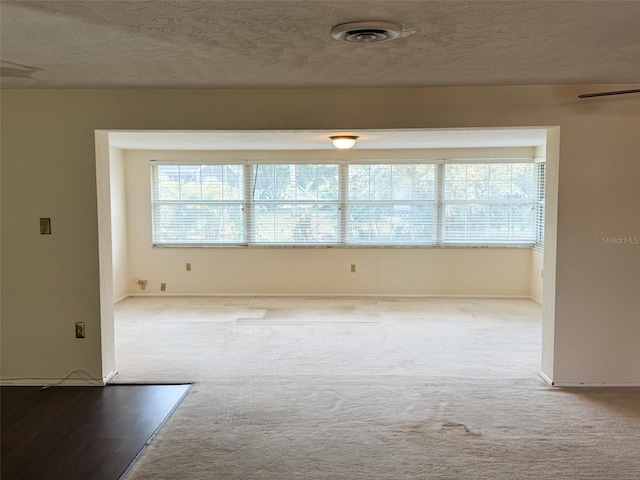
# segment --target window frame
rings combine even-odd
[[[545,160],[539,161],[538,160],[534,162],[535,176],[535,199],[534,208],[536,236],[536,240],[533,249],[540,251],[544,251],[545,224],[546,206],[546,178],[547,172]]]
[[[245,237],[249,246],[262,247],[333,247],[341,245],[342,237],[342,218],[341,211],[343,194],[341,182],[342,172],[342,162],[296,162],[286,161],[276,162],[263,161],[261,162],[247,162],[246,170],[250,176],[246,184],[245,211],[251,213],[245,214]],[[292,210],[297,210],[298,205],[304,206],[325,205],[335,205],[337,213],[336,240],[332,242],[325,242],[319,241],[313,242],[257,241],[258,228],[257,211],[256,207],[261,205],[272,205],[276,207],[280,205],[291,205]],[[276,165],[297,166],[301,165],[326,166],[336,166],[337,176],[336,180],[337,186],[337,197],[333,199],[292,199],[288,200],[284,198],[268,200],[255,198],[259,166],[278,166]],[[295,169],[296,179],[298,173]]]
[[[343,227],[345,234],[344,244],[347,246],[368,247],[409,247],[436,246],[437,239],[438,207],[438,175],[439,161],[404,161],[389,162],[388,160],[372,162],[372,161],[347,162],[345,171],[346,182],[344,206],[346,217]],[[423,206],[427,210],[432,210],[432,232],[429,240],[419,241],[412,241],[392,240],[376,242],[366,241],[359,241],[351,237],[351,209],[357,206],[385,206],[390,207],[409,206],[410,208]],[[377,198],[351,198],[349,166],[370,166],[368,177],[371,185],[371,166],[390,166],[391,188],[391,193],[388,198],[383,199]],[[394,187],[394,167],[410,166],[428,165],[433,166],[433,187],[433,196],[421,199],[413,196],[404,199],[396,197]],[[428,222],[418,222],[412,214],[411,222],[406,222],[413,228],[428,224]],[[415,185],[412,181],[412,190]]]
[[[223,207],[232,205],[239,206],[244,213],[246,202],[246,189],[245,174],[246,166],[241,162],[175,162],[157,161],[151,160],[151,189],[152,243],[154,247],[211,247],[240,246],[247,245],[246,232],[246,215],[243,215],[241,241],[219,242],[189,241],[158,242],[156,226],[158,222],[158,207],[168,205],[182,205],[219,206]],[[203,168],[210,165],[226,167],[231,166],[241,166],[243,170],[241,186],[242,190],[242,198],[233,200],[217,199],[160,199],[159,186],[158,166],[195,166]],[[178,169],[178,191],[181,192],[181,174]],[[202,189],[202,176],[198,181]]]
[[[233,247],[250,248],[535,248],[542,251],[543,245],[540,241],[540,232],[544,232],[544,225],[539,225],[540,220],[544,221],[544,194],[544,173],[540,176],[540,168],[544,169],[544,162],[530,158],[504,158],[462,159],[410,159],[394,160],[390,159],[326,160],[297,161],[283,160],[151,160],[151,188],[152,244],[154,248],[229,248]],[[534,213],[533,226],[534,238],[529,242],[444,242],[444,209],[447,202],[444,200],[445,165],[470,164],[526,163],[534,165],[534,184],[531,203]],[[154,194],[158,181],[155,167],[159,165],[243,165],[243,202],[242,242],[224,243],[215,243],[203,242],[199,243],[181,242],[166,243],[156,241],[155,224]],[[384,242],[378,243],[353,241],[348,238],[349,212],[350,205],[361,203],[357,200],[350,201],[348,197],[349,165],[375,165],[373,164],[392,165],[427,164],[435,166],[435,200],[424,200],[425,205],[434,204],[433,242]],[[253,199],[254,166],[261,165],[337,165],[338,203],[338,230],[336,242],[272,243],[255,242],[254,224],[255,208],[259,202]],[[391,201],[391,203],[416,204],[421,202],[412,200]]]
[[[438,219],[441,227],[441,236],[440,241],[443,246],[479,247],[533,247],[536,243],[535,238],[538,226],[536,222],[535,207],[537,188],[537,181],[535,163],[533,159],[520,160],[508,159],[486,161],[469,161],[461,160],[444,162],[442,176],[441,202]],[[491,206],[529,206],[531,212],[530,241],[510,240],[505,237],[485,240],[473,240],[471,234],[460,240],[454,238],[447,238],[447,229],[452,227],[454,223],[448,223],[446,208],[454,205],[465,206],[476,206],[482,209],[487,208],[487,217],[491,215]],[[532,183],[529,197],[525,200],[515,199],[508,201],[502,198],[488,194],[484,197],[474,198],[446,198],[447,179],[447,166],[466,166],[465,178],[468,174],[468,167],[474,165],[484,165],[488,166],[509,165],[510,169],[508,185],[511,189],[514,185],[513,165],[531,165],[531,179]],[[491,175],[491,167],[487,172],[488,179],[484,182],[488,192],[494,184]],[[509,221],[506,225],[512,228],[514,224]],[[473,226],[477,219],[473,219],[471,225]],[[514,235],[510,229],[508,236]],[[485,226],[487,233],[489,227]],[[511,218],[511,208],[509,214]]]

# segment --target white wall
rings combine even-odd
[[[545,183],[545,187],[549,192],[549,205],[544,207],[549,208],[549,218],[544,222],[549,223],[550,233],[554,235],[557,227],[556,221],[557,203],[557,177],[556,173],[559,165],[558,148],[559,137],[558,139],[557,129],[547,129],[547,143],[543,146],[536,147],[535,152],[535,162],[546,162],[547,155],[551,155],[551,161],[547,167],[552,171],[545,176],[550,177]],[[531,253],[530,282],[530,297],[539,303],[543,304],[544,290],[543,274],[544,272],[544,255],[542,251],[533,249]],[[553,253],[548,257],[552,260],[552,268],[555,268],[555,258]],[[555,246],[555,239],[550,245]],[[554,294],[555,286],[550,294]]]
[[[289,249],[283,248],[205,249],[146,248],[137,246],[132,248],[131,277],[149,280],[145,293],[159,293],[161,281],[167,284],[167,294],[206,293],[311,294],[486,295],[528,296],[530,249]],[[192,262],[192,272],[185,271],[185,262]],[[356,273],[350,273],[350,264],[357,264]],[[133,292],[144,293],[135,286]]]
[[[640,383],[640,243],[605,244],[602,237],[640,237],[640,134],[640,97],[622,99],[585,106],[585,120],[560,127],[560,159],[558,205],[557,258],[556,265],[554,381],[559,384],[588,383]],[[549,271],[545,257],[545,289]]]
[[[556,284],[558,218],[560,155],[560,127],[554,127],[547,130],[546,157],[545,200],[545,236],[544,240],[545,250],[543,261],[543,273],[546,277],[543,281],[543,308],[541,348],[541,374],[546,381],[551,383],[558,380],[555,374],[555,357],[559,350],[556,341],[556,327],[557,321],[555,313],[556,307],[557,289]]]
[[[129,217],[130,273],[128,284],[130,293],[159,293],[161,282],[167,285],[167,294],[205,293],[264,294],[381,294],[530,296],[530,249],[522,248],[306,248],[300,249],[267,247],[233,248],[153,248],[151,234],[150,160],[185,159],[211,160],[254,157],[264,159],[282,159],[288,156],[325,158],[335,152],[268,152],[156,151],[130,150],[125,153],[127,196],[127,208]],[[368,158],[462,158],[532,158],[532,148],[492,148],[381,152],[367,151],[355,152]],[[134,282],[142,278],[149,282],[144,291]],[[192,272],[186,272],[185,262],[192,263]],[[350,272],[350,264],[356,264],[356,274]]]
[[[2,193],[2,378],[59,378],[79,367],[97,377],[109,368],[111,350],[102,346],[100,259],[95,154],[95,130],[115,129],[206,130],[421,128],[531,126],[560,126],[557,200],[547,198],[547,205],[557,203],[557,232],[545,241],[544,290],[543,372],[555,383],[589,382],[640,383],[640,256],[637,244],[604,245],[602,236],[640,236],[640,161],[640,95],[578,101],[577,93],[629,87],[612,85],[580,86],[445,87],[439,88],[298,90],[3,90],[1,115]],[[52,217],[53,236],[39,236],[38,217]],[[74,339],[74,321],[86,321],[87,339]]]
[[[81,347],[87,339],[91,339],[91,343],[98,343],[101,356],[100,375],[92,378],[107,380],[115,374],[115,330],[113,300],[114,296],[114,271],[112,223],[113,219],[111,196],[113,188],[110,182],[100,181],[105,178],[111,178],[111,165],[108,138],[107,134],[103,132],[96,132],[95,137],[96,186],[97,214],[97,231],[99,240],[98,247],[98,257],[99,301],[100,322],[92,328],[85,322],[85,326],[90,328],[86,333],[86,338],[76,339]],[[77,383],[84,384],[82,380],[78,378]],[[70,381],[77,380],[73,377]]]
[[[125,169],[123,150],[116,148],[110,148],[109,156],[110,164],[111,221],[112,238],[113,296],[116,303],[129,295],[131,291],[129,268],[128,239],[126,190]]]
[[[529,296],[538,303],[542,304],[543,298],[543,271],[544,255],[542,251],[534,249],[530,249],[531,259],[529,272],[530,276],[530,287]]]

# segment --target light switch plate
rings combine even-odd
[[[40,233],[43,235],[50,235],[51,233],[51,219],[49,218],[40,218]]]

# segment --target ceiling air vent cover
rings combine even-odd
[[[331,33],[334,39],[349,43],[356,43],[363,44],[388,41],[404,36],[402,27],[393,23],[378,21],[360,21],[341,24],[335,26],[331,28]]]

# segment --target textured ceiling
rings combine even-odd
[[[207,88],[390,87],[395,86],[640,83],[640,1],[485,0],[465,1],[365,1],[265,0],[63,1],[0,0],[2,88],[121,88],[128,87]],[[361,45],[344,44],[333,40],[328,30],[335,24],[360,20],[386,20],[416,31],[413,35],[388,43]]]

